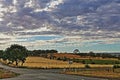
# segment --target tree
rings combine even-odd
[[[86,63],[85,68],[90,68],[89,64],[87,64]]]
[[[81,52],[77,49],[76,49],[72,52],[75,54],[79,54]]]
[[[9,63],[11,63],[15,62],[16,63],[16,67],[20,61],[21,63],[22,61],[22,66],[25,61],[28,55],[27,54],[27,49],[23,46],[16,44],[14,44],[12,45],[8,48],[5,50],[5,56],[6,54],[8,61],[9,59]]]
[[[3,57],[4,51],[2,50],[0,50],[0,59]]]
[[[92,51],[90,51],[89,54],[89,56],[94,57],[97,55]]]
[[[120,54],[118,57],[119,61],[120,59]]]

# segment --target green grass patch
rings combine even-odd
[[[120,60],[100,60],[88,59],[73,59],[74,62],[86,64],[120,64]]]

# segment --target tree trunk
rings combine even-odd
[[[18,66],[18,61],[16,59],[16,66]]]
[[[22,62],[21,66],[23,66],[24,62]]]

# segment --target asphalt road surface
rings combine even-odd
[[[61,70],[53,69],[49,70],[37,69],[29,69],[19,68],[15,68],[9,67],[5,65],[2,65],[0,62],[0,67],[4,67],[3,68],[14,72],[17,73],[22,74],[18,76],[13,78],[1,79],[2,80],[108,80],[108,79],[94,78],[80,76],[70,75],[63,74],[59,74],[59,71]]]

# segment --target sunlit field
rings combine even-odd
[[[79,63],[75,63],[71,64],[70,65],[68,61],[62,61],[56,60],[52,60],[40,57],[28,57],[26,61],[23,66],[30,68],[81,68],[85,67],[85,64]],[[94,64],[89,65],[92,67],[112,67],[112,65],[102,65]]]
[[[67,61],[64,61],[52,60],[40,57],[28,57],[26,61],[23,66],[31,67],[36,68],[67,68],[71,67],[78,68],[84,67],[84,64],[74,63],[70,65],[69,64]]]
[[[109,78],[110,80],[114,80],[115,79],[115,80],[120,80],[120,69],[116,69],[115,72],[112,71],[106,71],[106,70],[104,70],[104,67],[103,70],[99,70],[99,69],[98,70],[91,70],[91,69],[90,70],[81,70],[81,71],[77,71],[75,72],[75,71],[67,71],[67,72],[65,72],[65,74],[81,75],[81,76],[102,77],[102,78]],[[113,79],[113,78],[115,78]]]
[[[119,75],[120,71],[120,68],[116,69],[115,68],[113,73],[113,64],[109,65],[111,64],[107,65],[109,64],[87,64],[91,67],[89,68],[84,67],[87,65],[85,64],[79,63],[75,63],[75,62],[71,64],[70,65],[68,61],[57,60],[51,59],[40,57],[27,57],[26,62],[22,65],[24,66],[21,66],[21,63],[19,63],[19,65],[17,67],[21,67],[29,68],[42,69],[63,69],[62,73],[67,74],[81,75],[86,76],[98,77],[109,78],[119,78],[120,74]],[[16,66],[15,65],[15,64],[13,65],[12,66],[16,67]]]
[[[84,59],[82,60],[87,59],[102,60],[119,60],[116,58],[107,58],[97,57],[85,56],[84,57],[79,55],[74,54],[70,53],[72,54],[68,53],[58,53],[60,54],[56,53],[53,55],[56,57],[65,57],[73,59],[73,58],[80,59]]]
[[[108,58],[96,57],[86,56],[82,56],[74,54],[58,53],[60,54],[55,54],[53,55],[57,58],[55,59],[66,60],[72,59],[71,60],[78,63],[89,64],[98,64],[102,65],[105,64],[103,65],[107,64],[105,65],[110,64],[112,65],[116,64],[120,64],[120,60],[116,58]]]

